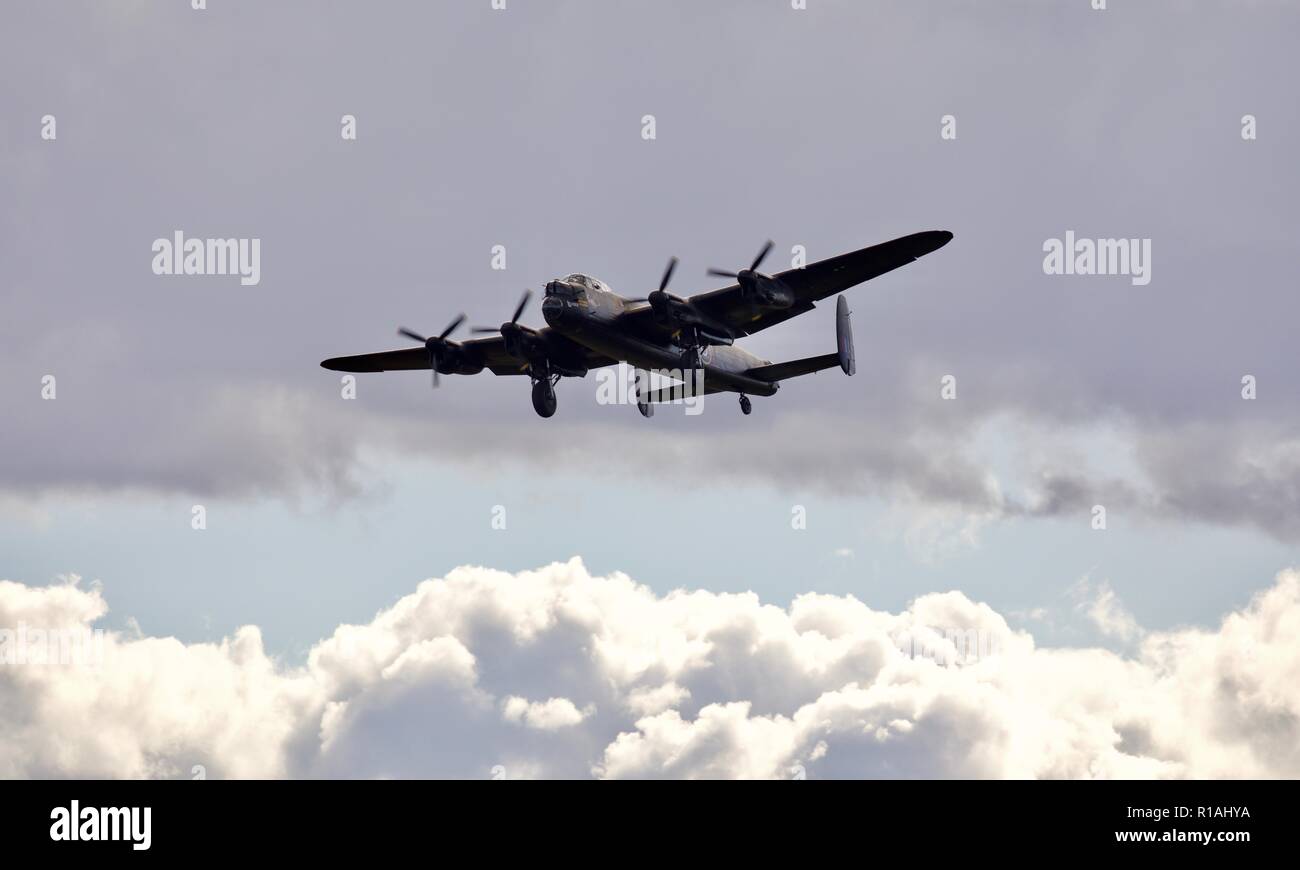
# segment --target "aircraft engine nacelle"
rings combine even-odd
[[[442,374],[454,374],[471,375],[480,372],[483,368],[483,364],[469,357],[461,344],[448,340],[442,340],[431,348],[432,362],[437,371]]]
[[[545,340],[535,331],[529,328],[512,323],[502,325],[501,332],[505,349],[508,354],[518,359],[526,361],[535,361],[545,358],[548,349]]]
[[[439,356],[437,362],[437,369],[444,374],[474,375],[482,371],[484,367],[482,363],[469,358],[457,344],[446,348]]]
[[[527,327],[509,323],[503,325],[501,332],[506,352],[517,359],[528,364],[536,370],[543,370],[564,376],[581,378],[586,376],[588,368],[581,359],[560,358],[541,334]]]
[[[794,294],[780,281],[770,276],[746,270],[738,274],[737,281],[747,301],[754,305],[762,308],[780,310],[790,308],[794,303]]]
[[[549,368],[551,372],[567,377],[584,378],[588,372],[588,369],[584,367],[578,367],[571,365],[557,362],[553,359],[549,361]]]
[[[706,316],[688,301],[663,291],[653,291],[648,298],[657,320],[674,329],[692,329],[702,344],[710,345],[733,345],[734,339],[727,327]]]

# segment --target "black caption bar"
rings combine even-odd
[[[301,781],[207,782],[10,781],[0,785],[5,809],[0,819],[7,857],[30,852],[45,857],[147,859],[157,854],[169,857],[325,856],[459,844],[498,853],[560,848],[587,855],[612,838],[636,843],[638,856],[648,847],[675,850],[690,837],[693,852],[745,853],[813,847],[847,839],[867,857],[890,845],[958,854],[1042,856],[1044,847],[1070,854],[1139,852],[1148,857],[1165,854],[1179,860],[1195,852],[1220,859],[1293,846],[1296,782],[992,782],[894,781],[667,784],[607,784],[414,781],[380,782]]]

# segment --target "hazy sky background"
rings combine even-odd
[[[298,656],[342,621],[364,621],[425,578],[468,563],[515,571],[580,554],[593,572],[623,571],[656,589],[751,590],[781,605],[804,590],[831,591],[895,610],[920,593],[958,589],[1063,644],[1100,640],[1076,602],[1081,581],[1108,583],[1145,626],[1213,623],[1300,559],[1300,377],[1297,372],[1295,39],[1300,9],[1289,3],[1090,3],[856,2],[653,2],[456,3],[222,2],[199,13],[177,3],[8,3],[0,39],[0,395],[0,576],[39,585],[69,572],[104,581],[113,624],[200,641],[255,621],[272,651]],[[505,320],[522,289],[575,270],[595,275],[629,296],[652,288],[670,254],[682,258],[672,289],[684,295],[717,287],[704,268],[743,265],[770,236],[774,272],[800,243],[813,260],[929,228],[952,230],[955,241],[923,260],[850,291],[859,371],[796,380],[742,418],[732,396],[710,397],[701,417],[596,405],[594,377],[561,383],[556,418],[535,417],[523,378],[447,378],[433,395],[425,372],[361,376],[357,401],[344,402],[323,357],[400,347],[396,326],[434,332],[463,310],[474,324]],[[1043,275],[1042,243],[1073,228],[1080,236],[1152,238],[1152,282]],[[262,280],[154,277],[150,244],[179,229],[194,237],[260,237]],[[745,345],[774,361],[832,349],[833,309],[826,305]],[[208,506],[208,530],[189,529],[194,503]],[[58,400],[40,400],[42,375],[58,376]],[[1089,528],[1092,505],[1108,506],[1108,530]],[[358,140],[340,139],[341,115],[357,116]],[[1258,141],[1241,140],[1243,114],[1258,117]],[[957,401],[939,399],[942,375],[957,377]],[[42,115],[57,116],[57,141],[41,141]],[[1241,400],[1242,375],[1258,378],[1258,400]],[[956,115],[957,140],[940,140],[942,115]],[[642,115],[656,115],[657,140],[640,139]],[[495,244],[507,246],[508,270],[489,268]],[[508,529],[490,529],[492,506],[506,506]],[[794,504],[808,509],[808,529],[790,529]]]

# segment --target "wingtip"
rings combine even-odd
[[[952,232],[945,230],[932,230],[918,233],[913,236],[917,245],[917,257],[936,251],[950,242],[955,237]]]

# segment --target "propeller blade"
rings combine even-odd
[[[756,271],[771,250],[774,244],[772,240],[768,240],[758,255],[753,262],[750,268],[751,271]]]
[[[734,279],[738,278],[738,273],[730,271],[711,268],[706,271],[708,275],[716,277],[730,278]]]
[[[476,326],[471,328],[471,332],[475,334],[494,334],[500,331],[500,327],[484,327]]]
[[[634,297],[630,298],[626,298],[623,300],[625,303],[634,304],[645,302],[648,302],[648,297]]]
[[[399,328],[398,334],[420,343],[426,343],[427,339],[425,337],[404,328]]]
[[[664,291],[667,287],[674,271],[678,263],[678,257],[672,256],[669,261],[658,288],[660,291]]]
[[[532,295],[531,289],[526,289],[523,294],[519,303],[510,322],[513,323],[517,322],[525,309]]]
[[[446,327],[439,337],[442,340],[444,340],[465,321],[466,317],[465,313],[461,313]]]

